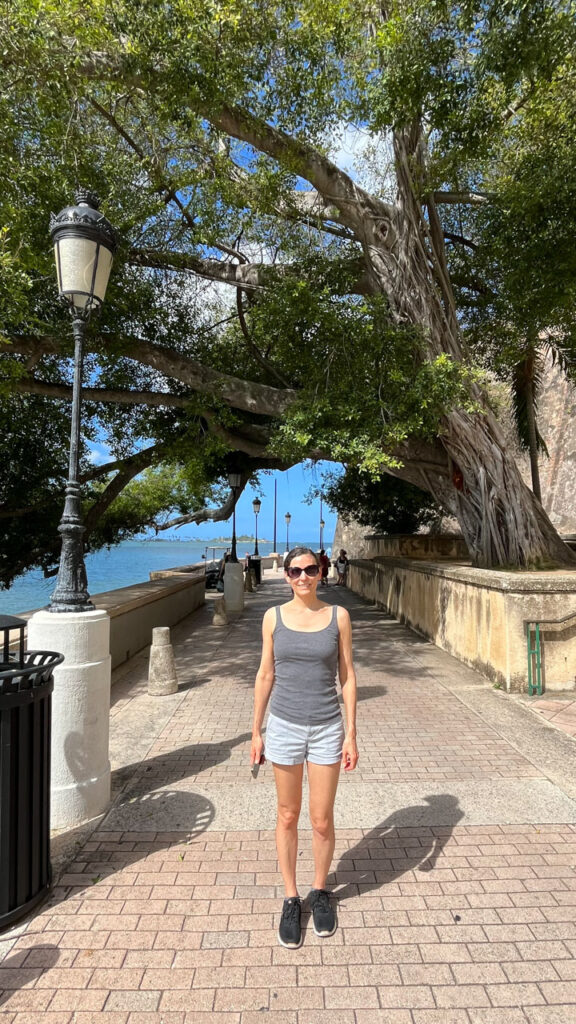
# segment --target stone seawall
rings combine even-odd
[[[371,600],[457,658],[477,670],[498,685],[509,691],[526,691],[528,678],[527,622],[557,622],[576,613],[576,572],[515,573],[477,569],[463,565],[417,561],[405,558],[379,557],[374,559],[352,560],[348,582],[353,591]],[[544,690],[574,690],[576,683],[576,618],[573,625],[569,620],[564,626],[547,629],[542,625],[542,681]]]

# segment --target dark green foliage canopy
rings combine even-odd
[[[84,451],[85,510],[90,544],[111,543],[150,525],[230,514],[222,484],[230,467],[240,470],[244,483],[262,470],[285,467],[304,458],[336,460],[377,478],[389,469],[432,493],[452,514],[463,515],[453,490],[447,416],[488,416],[481,377],[487,370],[509,383],[525,338],[547,331],[572,365],[574,314],[574,84],[574,11],[572,3],[541,0],[449,4],[428,0],[396,0],[387,6],[354,0],[184,0],[77,4],[66,0],[15,0],[0,5],[0,176],[0,394],[11,459],[0,499],[0,528],[9,540],[0,585],[28,565],[54,565],[53,531],[66,471],[66,422],[71,383],[69,317],[55,299],[53,264],[47,237],[49,214],[69,202],[78,184],[94,188],[122,240],[102,316],[89,330],[84,436],[104,443],[111,454],[107,470],[93,466]],[[342,138],[359,144],[358,168],[351,173]],[[39,454],[18,476],[23,452]]]

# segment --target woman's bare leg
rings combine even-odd
[[[327,876],[332,862],[335,844],[334,817],[333,811],[340,770],[340,761],[330,765],[307,764],[310,795],[309,811],[313,832],[313,850],[315,869],[313,889],[325,889]]]
[[[273,764],[277,795],[277,814],[276,841],[279,864],[284,883],[286,898],[290,898],[298,895],[296,880],[296,870],[298,839],[298,821],[301,807],[302,795],[303,764],[288,766]]]

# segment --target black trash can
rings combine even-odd
[[[252,555],[250,558],[250,568],[254,570],[257,584],[260,585],[262,581],[261,557]]]
[[[6,928],[28,913],[46,894],[51,886],[50,843],[50,776],[51,696],[53,688],[53,669],[65,659],[61,653],[43,651],[24,651],[23,635],[26,621],[9,616],[0,616],[0,930]],[[19,634],[18,650],[10,652],[10,634],[13,630]]]

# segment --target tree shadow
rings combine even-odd
[[[231,759],[231,753],[234,748],[251,740],[251,732],[245,732],[235,737],[210,743],[195,743],[159,754],[151,758],[123,766],[112,773],[114,790],[118,791],[124,787],[128,790],[137,787],[141,793],[150,792],[156,785],[179,781],[191,775],[197,775]]]
[[[456,797],[450,794],[437,794],[424,797],[424,804],[403,808],[393,813],[341,856],[335,869],[329,876],[329,882],[337,899],[342,902],[394,882],[408,872],[416,870],[428,873],[432,872],[454,828],[465,815]]]
[[[381,685],[366,685],[357,687],[357,700],[360,702],[384,696],[388,693],[388,687]]]
[[[163,788],[157,791],[152,791],[136,788],[128,789],[109,811],[102,825],[103,831],[119,831],[158,834],[181,833],[181,842],[191,843],[210,827],[215,817],[215,807],[209,799],[200,794],[184,790]],[[172,836],[163,845],[168,846],[177,840]],[[138,861],[142,856],[137,854],[133,859]]]
[[[61,950],[51,944],[42,944],[17,950],[0,961],[0,1004],[6,1008],[15,993],[25,986],[34,985],[39,978],[57,964],[61,958]]]
[[[245,732],[235,737],[211,743],[196,743],[161,753],[151,758],[136,761],[120,767],[112,772],[112,792],[117,795],[126,787],[138,784],[141,793],[151,791],[158,782],[168,783],[201,773],[229,760],[233,749],[251,739],[251,732]],[[81,733],[75,732],[67,736],[65,742],[65,761],[76,779],[86,778],[87,762],[86,738]]]

